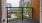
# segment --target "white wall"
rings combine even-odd
[[[42,10],[42,0],[40,1],[41,3],[41,12]]]
[[[7,16],[6,11],[7,13],[5,6],[6,8],[5,4],[6,6],[6,0],[2,0],[2,23],[3,23],[3,18],[4,20],[5,18],[5,22],[4,23],[7,23]]]
[[[40,0],[40,23],[42,23],[42,0]]]

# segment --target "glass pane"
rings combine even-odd
[[[21,21],[22,19],[22,8],[7,8],[11,10],[8,10],[8,23],[11,22]]]
[[[28,8],[23,8],[23,21],[25,19],[32,18],[32,8],[26,7]]]

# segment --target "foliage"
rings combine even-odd
[[[32,7],[32,3],[31,2],[27,2],[26,5],[26,7],[31,7],[31,8],[26,8],[27,14],[28,12],[29,17],[32,17]]]
[[[12,18],[14,19],[10,19],[7,21],[16,21],[18,19],[16,18]]]
[[[16,14],[17,18],[21,20],[22,18],[25,19],[28,17],[24,15],[23,16],[23,18],[21,13],[17,13],[19,14]]]
[[[30,18],[31,16],[32,18],[32,8],[27,8],[27,12]]]
[[[32,7],[32,3],[31,2],[27,2],[26,5],[26,7]]]
[[[8,14],[8,18],[11,18],[11,14]]]
[[[19,8],[19,11],[21,12],[16,13],[17,18],[10,19],[9,21],[11,21],[22,20],[22,8]],[[26,8],[26,13],[28,13],[29,17],[32,17],[32,8]],[[31,2],[28,3],[27,1],[26,6],[27,7],[32,7]],[[27,16],[23,15],[23,19],[29,18]],[[23,5],[21,4],[19,7],[21,7]],[[10,14],[9,15],[10,17]]]
[[[18,13],[16,14],[17,18],[9,19],[9,21],[11,21],[22,20],[22,14],[20,13]],[[23,14],[23,19],[26,19],[28,17],[24,15]]]

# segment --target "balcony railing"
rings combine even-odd
[[[11,16],[10,16],[11,14],[14,14],[20,16],[21,15],[20,20],[26,19],[27,17],[31,17],[32,18],[32,7],[6,7],[7,8],[7,20],[10,17],[11,18]],[[24,16],[26,16],[24,17]],[[10,15],[9,15],[10,14]],[[26,17],[26,18],[25,17]]]

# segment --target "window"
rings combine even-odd
[[[7,7],[7,14],[8,18],[6,19],[8,19],[8,23],[10,22],[14,22],[24,20],[28,19],[30,16],[32,19],[32,11],[31,0],[7,0],[6,9]]]

